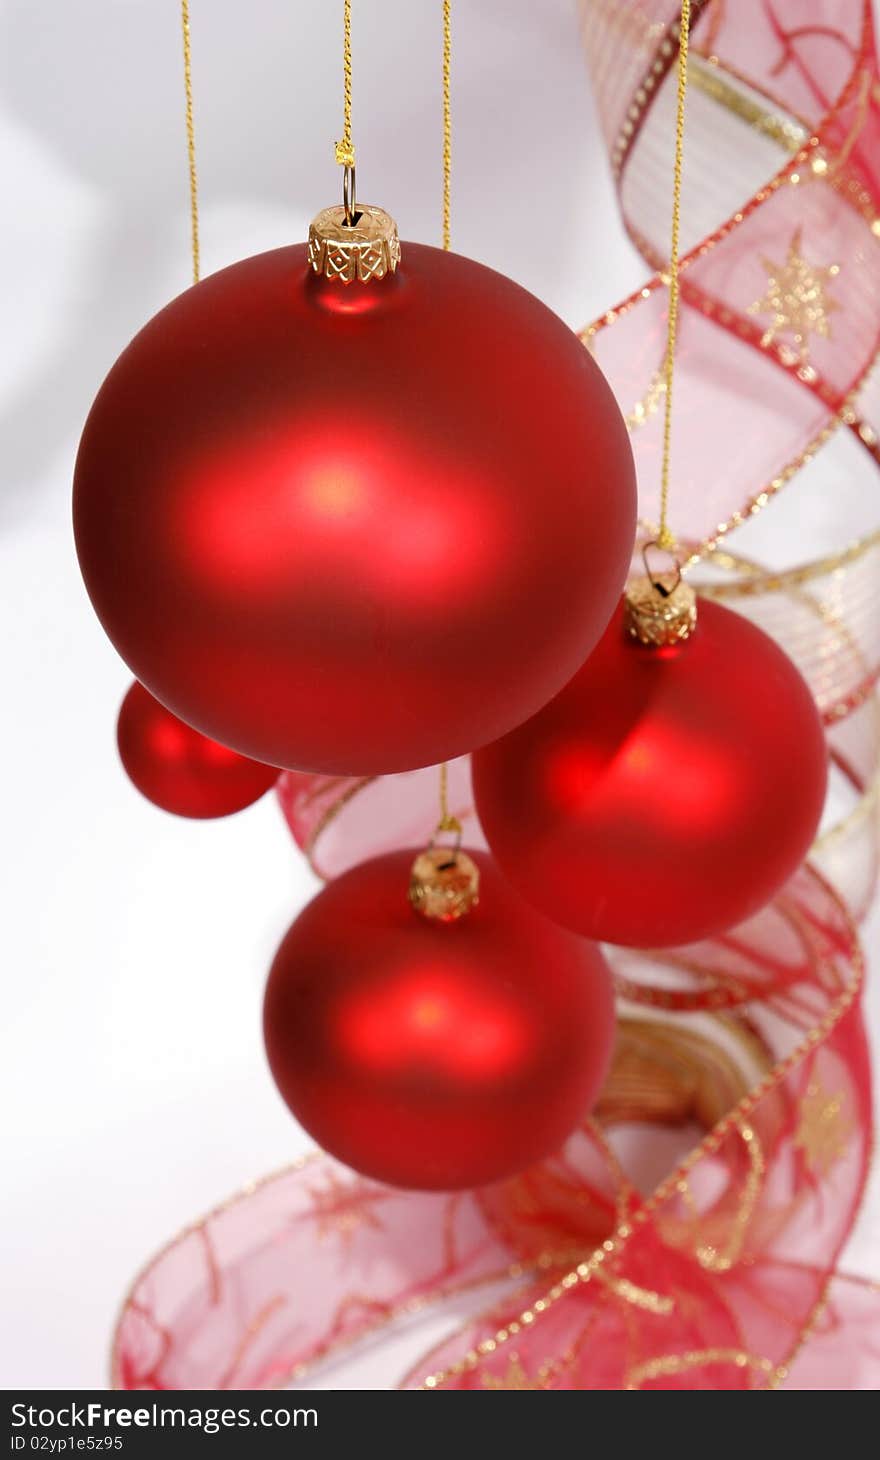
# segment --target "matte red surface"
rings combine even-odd
[[[428,921],[408,906],[407,887],[414,851],[393,853],[359,865],[330,882],[293,924],[276,954],[265,993],[264,1026],[269,1063],[281,1093],[294,1115],[326,1151],[366,1175],[397,1186],[443,1190],[471,1187],[507,1176],[554,1151],[590,1109],[609,1065],[615,1022],[611,976],[597,947],[553,925],[514,894],[485,853],[471,852],[481,871],[480,904],[452,925]]]
[[[73,518],[81,567],[93,604],[113,643],[141,682],[187,723],[256,759],[291,768],[344,773],[392,772],[438,762],[486,743],[530,715],[564,684],[599,637],[611,613],[629,562],[635,523],[634,473],[626,430],[608,385],[578,338],[538,300],[494,270],[433,248],[405,243],[399,274],[365,286],[326,282],[307,272],[304,245],[268,252],[221,271],[176,299],[142,330],[110,371],[85,426],[76,468]]]
[[[155,805],[178,816],[201,819],[222,817],[238,811],[258,800],[278,780],[278,769],[247,758],[199,733],[166,710],[136,681],[123,699],[117,723],[117,743],[123,766],[134,786]]]
[[[826,791],[827,755],[822,726],[810,691],[790,659],[766,634],[742,617],[713,602],[700,600],[697,630],[685,644],[664,650],[645,648],[625,636],[619,609],[596,650],[561,694],[522,727],[473,757],[476,808],[489,845],[511,882],[548,915],[585,936],[625,946],[658,947],[690,942],[728,929],[765,905],[805,858],[818,825]]]

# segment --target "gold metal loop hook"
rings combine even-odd
[[[440,849],[446,845],[438,841],[442,834],[451,834],[454,839],[447,849],[453,859],[461,849],[463,836],[463,828],[457,817],[450,816],[441,820],[436,827],[426,850],[431,851]]]
[[[670,549],[664,547],[658,539],[651,539],[642,544],[641,555],[646,575],[655,591],[663,598],[669,598],[683,581],[680,562],[676,554]],[[671,570],[661,573],[652,569],[648,553],[652,549],[665,552],[671,559]]]
[[[346,227],[354,227],[358,222],[360,215],[357,209],[356,194],[356,170],[354,164],[344,164],[343,169],[343,176],[342,193]]]
[[[697,608],[695,591],[684,581],[678,556],[658,540],[652,538],[643,545],[641,554],[646,574],[629,582],[624,595],[624,627],[629,637],[648,647],[661,648],[679,644],[689,637],[696,627]],[[671,560],[670,568],[664,572],[652,566],[649,554],[652,548],[666,553]]]

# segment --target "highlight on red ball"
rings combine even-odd
[[[123,699],[117,722],[117,743],[122,764],[132,784],[153,804],[174,815],[194,819],[216,819],[238,812],[257,801],[274,785],[280,773],[279,769],[245,757],[194,729],[165,708],[136,680]]]
[[[75,540],[85,584],[103,626],[132,673],[186,721],[250,758],[313,773],[369,775],[406,771],[454,758],[512,729],[563,687],[598,640],[624,583],[635,531],[635,474],[628,433],[611,389],[575,333],[528,291],[477,262],[424,245],[408,244],[399,274],[353,288],[313,277],[304,243],[239,261],[186,291],[145,326],[116,362],[91,409],[78,452],[74,491]],[[350,317],[322,305],[344,297],[373,299],[373,307]]]

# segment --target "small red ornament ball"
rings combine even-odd
[[[191,728],[163,707],[136,681],[125,696],[117,721],[117,742],[122,764],[130,780],[145,797],[164,810],[183,817],[202,819],[222,817],[241,810],[259,799],[278,780],[279,770],[242,756]]]
[[[577,336],[530,293],[481,264],[433,248],[406,243],[396,275],[348,285],[309,273],[304,244],[249,258],[204,280],[171,303],[138,334],[108,375],[87,420],[76,465],[73,517],[80,564],[92,602],[110,638],[137,678],[186,722],[259,761],[312,772],[367,774],[402,771],[452,758],[497,737],[533,713],[565,684],[601,635],[623,584],[634,536],[636,487],[627,433],[609,387]]]
[[[827,754],[822,725],[807,684],[779,646],[745,618],[712,602],[699,600],[697,625],[690,638],[675,647],[648,648],[626,636],[620,609],[593,654],[563,692],[523,726],[473,757],[476,809],[491,849],[512,884],[561,925],[595,939],[632,947],[660,947],[691,942],[726,931],[768,902],[806,856],[822,812],[827,780]]]
[[[413,852],[396,852],[359,865],[329,883],[295,921],[276,954],[265,993],[264,1026],[269,1063],[281,1094],[298,1121],[328,1152],[367,1176],[401,1187],[446,1190],[472,1187],[507,1177],[554,1151],[591,1109],[608,1067],[615,1030],[611,977],[599,949],[553,925],[514,893],[485,854],[470,852],[481,873],[479,903],[453,923],[427,920],[409,906],[406,893]]]

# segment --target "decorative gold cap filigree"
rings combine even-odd
[[[409,890],[409,899],[413,907],[423,916],[429,919],[450,922],[464,916],[478,901],[480,872],[472,858],[456,847],[433,846],[418,854],[412,865]]]
[[[678,571],[635,578],[627,586],[624,597],[624,620],[626,631],[632,638],[649,647],[665,647],[683,642],[694,630],[697,619],[696,596],[693,589],[682,580]]]
[[[368,283],[395,272],[400,260],[400,244],[396,223],[383,209],[369,205],[357,204],[353,224],[347,226],[345,208],[341,205],[324,208],[314,219],[309,228],[308,257],[310,266],[316,273],[345,284],[353,282]]]

